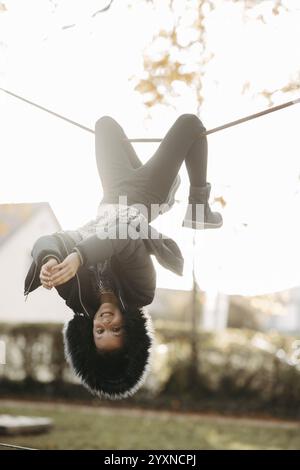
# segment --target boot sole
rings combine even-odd
[[[184,220],[182,223],[182,227],[194,229],[198,230],[211,229],[218,228],[222,227],[223,223],[223,221],[218,224],[206,223],[205,222],[200,224],[194,221],[188,220]]]

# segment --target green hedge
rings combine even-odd
[[[300,414],[300,365],[294,349],[297,338],[281,335],[275,332],[263,333],[249,330],[231,329],[216,333],[198,332],[197,337],[197,355],[196,364],[191,364],[191,354],[190,333],[188,329],[171,322],[160,321],[155,322],[156,342],[153,354],[153,366],[144,386],[132,400],[152,402],[154,398],[157,406],[164,403],[172,404],[173,407],[202,407],[210,403],[214,406],[227,403],[226,407],[232,409],[246,403],[251,407],[258,410],[277,408],[288,410],[295,414]],[[31,392],[44,390],[51,395],[73,396],[88,398],[89,394],[82,388],[67,366],[64,356],[62,336],[62,324],[26,324],[20,325],[0,324],[0,338],[6,341],[7,364],[0,367],[1,394],[13,390]]]

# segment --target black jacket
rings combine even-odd
[[[163,237],[157,232],[158,237],[131,239],[133,238],[119,239],[99,239],[96,234],[83,239],[77,230],[73,231],[59,231],[39,238],[35,243],[31,252],[33,260],[25,279],[24,295],[27,295],[41,285],[39,276],[42,264],[49,255],[56,258],[60,263],[76,247],[80,252],[83,262],[74,278],[56,288],[60,296],[65,299],[67,305],[76,313],[83,313],[92,316],[95,311],[92,302],[91,283],[89,267],[94,266],[106,259],[117,289],[117,295],[124,309],[130,306],[141,307],[151,303],[155,294],[156,280],[156,274],[150,254],[155,255],[159,263],[177,274],[182,276],[183,266],[183,257],[177,244],[170,238]],[[156,230],[151,226],[152,231]]]

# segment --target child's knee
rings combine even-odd
[[[97,120],[95,126],[95,130],[98,132],[104,129],[106,130],[111,129],[117,126],[119,126],[118,125],[114,118],[108,115],[103,115]]]
[[[195,114],[190,113],[186,113],[181,115],[180,115],[178,119],[176,120],[181,123],[180,124],[188,126],[190,128],[195,128],[200,131],[205,131],[206,129],[199,117]]]

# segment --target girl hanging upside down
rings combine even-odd
[[[174,203],[174,197],[180,183],[178,172],[184,160],[189,175],[190,185],[187,210],[183,222],[184,226],[196,229],[222,227],[222,218],[219,213],[211,211],[208,201],[211,187],[206,181],[207,163],[207,138],[200,135],[205,129],[199,118],[192,114],[183,114],[172,125],[154,155],[143,165],[121,127],[112,117],[104,116],[97,121],[95,130],[97,166],[103,189],[103,198],[99,205],[96,218],[76,230],[66,230],[40,237],[35,243],[31,252],[33,259],[25,280],[25,296],[41,285],[47,289],[55,288],[75,315],[66,324],[63,331],[66,357],[71,366],[82,382],[92,393],[102,398],[119,399],[133,395],[144,382],[149,368],[154,337],[151,319],[144,307],[152,302],[155,293],[156,275],[153,263],[150,255],[154,255],[161,265],[179,275],[183,273],[183,257],[176,242],[160,233],[150,225],[151,221],[171,208]]]

